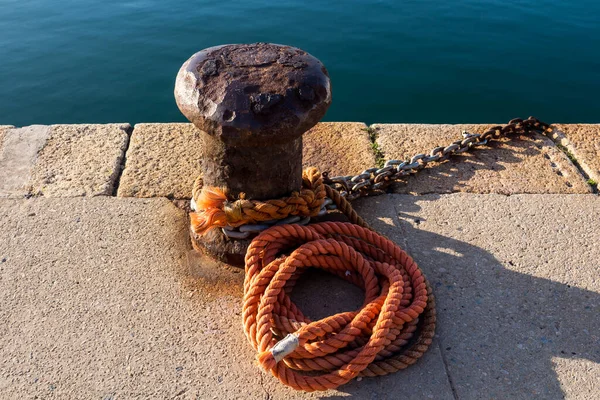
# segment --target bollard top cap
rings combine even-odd
[[[175,87],[175,99],[180,110],[197,128],[226,142],[250,145],[285,142],[298,137],[317,123],[324,115],[331,103],[330,79],[327,70],[319,60],[302,50],[293,47],[266,43],[255,43],[218,46],[205,49],[195,54],[183,64],[177,76]]]

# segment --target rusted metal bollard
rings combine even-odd
[[[300,189],[302,180],[302,135],[322,118],[331,103],[330,80],[326,69],[318,59],[299,49],[275,44],[256,43],[213,47],[198,52],[183,64],[177,76],[175,88],[175,98],[181,112],[202,132],[203,159],[201,159],[204,185],[225,187],[232,199],[245,192],[247,198],[263,200],[280,198]],[[236,265],[243,265],[243,259],[249,240],[230,240],[217,228],[200,238],[192,232],[192,242],[197,250],[203,250],[219,260]]]

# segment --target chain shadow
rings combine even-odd
[[[534,276],[509,269],[489,251],[458,239],[463,234],[458,231],[450,237],[422,229],[423,221],[421,216],[414,217],[422,208],[416,203],[424,197],[406,196],[394,196],[394,209],[401,203],[401,209],[391,210],[388,202],[371,199],[361,209],[366,211],[373,228],[397,239],[400,233],[405,243],[400,243],[418,262],[433,286],[438,306],[438,323],[437,335],[454,388],[461,398],[561,398],[565,396],[558,377],[556,359],[585,360],[600,364],[600,294],[551,280]],[[493,227],[479,227],[481,234],[489,234]],[[429,195],[426,199],[432,201],[441,196]],[[513,260],[503,260],[511,267]],[[596,382],[596,390],[600,390],[600,383]]]
[[[500,172],[507,169],[505,164],[514,164],[523,163],[526,159],[537,156],[542,153],[550,168],[557,174],[562,174],[555,160],[551,160],[548,150],[554,146],[552,140],[538,133],[527,136],[513,136],[490,142],[487,146],[481,147],[475,151],[459,154],[440,164],[435,163],[430,167],[424,169],[405,182],[392,185],[393,193],[406,194],[450,193],[460,190],[467,191],[474,186],[472,178],[477,174],[484,179],[493,172],[488,171]],[[529,186],[525,183],[511,182],[510,186],[512,190],[521,184],[520,192],[528,193]],[[496,193],[504,194],[505,188],[501,186],[493,189]],[[564,184],[568,186],[572,184],[566,180]]]

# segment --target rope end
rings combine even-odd
[[[288,355],[292,353],[299,345],[299,340],[297,335],[293,333],[289,334],[283,339],[278,342],[269,350],[263,352],[258,355],[258,363],[267,371],[274,369],[277,363],[284,359]]]
[[[191,205],[194,210],[190,215],[191,223],[194,231],[199,235],[203,235],[209,230],[215,227],[221,227],[227,225],[227,219],[226,214],[223,209],[227,199],[226,191],[222,188],[207,187],[203,187],[198,197],[191,200]]]

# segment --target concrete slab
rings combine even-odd
[[[83,198],[56,199],[46,198],[0,200],[0,321],[0,390],[6,398],[84,398],[281,399],[328,398],[395,399],[400,393],[407,398],[452,398],[439,348],[435,346],[418,364],[405,371],[380,379],[367,379],[344,386],[338,391],[306,394],[289,389],[256,367],[253,353],[242,332],[240,312],[243,276],[240,270],[224,269],[190,253],[186,214],[165,199]],[[308,297],[310,304],[298,303],[303,310],[315,305],[313,297]]]
[[[31,179],[32,171],[37,160],[39,151],[44,147],[50,134],[50,126],[34,125],[16,129],[5,129],[1,138],[2,140],[0,151],[0,197],[23,197],[31,193]]]
[[[58,125],[48,126],[36,125],[15,129],[5,130],[0,156],[0,197],[15,197],[32,196],[61,197],[111,195],[120,172],[122,159],[128,140],[129,124],[88,124],[84,125]]]
[[[453,194],[419,196],[395,195],[357,200],[358,211],[378,229],[408,248],[432,283],[437,300],[439,325],[437,335],[454,391],[459,399],[486,398],[564,398],[591,399],[600,396],[600,278],[600,249],[597,245],[600,239],[596,216],[600,213],[600,198],[594,195],[490,195]]]
[[[549,138],[537,134],[530,137],[514,137],[491,143],[489,147],[483,147],[471,153],[463,153],[442,164],[435,164],[407,180],[407,184],[400,184],[395,187],[396,193],[411,193],[416,194],[461,192],[513,194],[520,193],[589,193],[591,190],[577,169]],[[387,159],[406,159],[420,153],[428,152],[436,146],[447,145],[460,137],[463,130],[480,134],[493,125],[475,125],[471,124],[447,125],[404,124],[376,124],[372,126],[376,131],[378,144]]]
[[[121,197],[165,197],[179,199],[191,199],[191,191],[193,182],[200,173],[200,162],[202,155],[202,149],[199,143],[201,133],[191,124],[177,123],[163,124],[136,124],[133,131],[129,148],[127,152],[125,168],[122,175],[117,195]]]
[[[581,167],[589,177],[597,182],[600,182],[600,124],[554,124],[554,139],[559,143],[566,147],[574,156]]]
[[[356,175],[368,168],[374,167],[376,162],[366,125],[362,123],[346,122],[328,122],[318,124],[306,133],[303,137],[303,167],[315,166],[322,172],[330,171],[330,176],[341,175]]]
[[[51,133],[46,144],[38,155],[38,159],[32,172],[31,185],[32,194],[36,196],[57,197],[112,195],[114,190],[117,179],[121,171],[123,159],[129,138],[128,133],[132,127],[128,124],[83,124],[79,125],[51,125]]]

